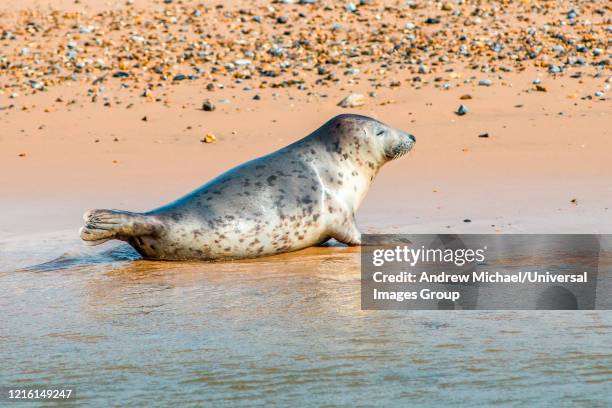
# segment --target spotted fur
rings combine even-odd
[[[114,210],[93,210],[85,214],[85,226],[81,230],[81,238],[89,243],[95,244],[111,239],[124,240],[134,247],[143,257],[153,259],[180,260],[190,259],[215,260],[249,258],[297,250],[334,238],[349,245],[359,245],[361,241],[354,216],[372,181],[383,164],[408,152],[416,142],[413,136],[385,125],[371,118],[355,115],[336,116],[310,135],[278,151],[235,167],[174,202],[149,212],[140,214]]]

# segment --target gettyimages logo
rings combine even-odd
[[[565,235],[538,235],[532,234],[500,235],[496,234],[436,235],[423,234],[419,235],[362,235],[362,309],[425,309],[470,310],[539,309],[548,310],[571,309],[610,309],[611,293],[612,238],[608,236],[579,234]]]

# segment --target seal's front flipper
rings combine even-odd
[[[119,210],[106,210],[91,210],[85,213],[83,217],[86,225],[80,229],[80,237],[89,245],[97,245],[112,239],[127,240],[133,236],[154,235],[159,233],[163,227],[162,223],[151,216]]]
[[[334,226],[330,236],[338,241],[350,246],[357,246],[361,245],[361,234],[357,228],[354,219],[342,225]]]

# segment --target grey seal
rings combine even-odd
[[[360,245],[361,237],[355,222],[355,213],[382,165],[405,154],[411,150],[416,140],[413,135],[390,127],[372,118],[344,113],[333,118],[306,137],[275,152],[240,165],[222,174],[185,196],[169,204],[145,213],[100,209],[87,211],[84,216],[85,226],[80,229],[80,237],[89,245],[96,245],[111,239],[125,240],[145,258],[165,260],[223,260],[259,257],[297,250],[322,243],[332,238],[348,245]]]

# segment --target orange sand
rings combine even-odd
[[[303,91],[293,88],[242,90],[247,83],[233,84],[231,78],[219,79],[227,88],[207,92],[205,80],[185,81],[162,90],[165,103],[147,101],[137,92],[119,88],[121,81],[111,77],[104,85],[104,93],[112,102],[109,108],[85,95],[92,83],[71,82],[9,100],[7,92],[0,94],[0,236],[73,228],[76,234],[84,211],[90,208],[150,209],[177,198],[231,167],[277,149],[305,136],[335,114],[350,112],[367,115],[417,135],[415,151],[382,169],[357,217],[363,232],[612,232],[612,162],[611,107],[609,98],[581,99],[604,87],[607,73],[597,79],[587,75],[579,80],[565,76],[555,78],[544,71],[530,68],[522,72],[504,73],[502,79],[457,64],[450,90],[434,87],[433,76],[422,75],[427,82],[419,88],[404,86],[378,89],[363,107],[345,110],[335,105],[351,91],[366,94],[372,90],[366,76],[352,83],[342,76],[340,83]],[[80,4],[53,1],[53,7],[88,11],[123,6],[123,2],[84,1]],[[21,2],[19,7],[48,7],[50,2],[32,0]],[[210,98],[218,108],[213,112],[201,111],[202,100]],[[462,102],[470,108],[469,114],[459,117],[453,113]],[[531,82],[540,77],[548,92],[537,92]],[[209,132],[217,136],[217,143],[206,144],[199,141]],[[478,79],[493,78],[493,87],[478,86]],[[413,75],[405,72],[397,79],[406,84]],[[436,75],[451,82],[450,74],[439,71]],[[471,94],[472,100],[459,100],[463,94]],[[591,67],[576,70],[595,73]],[[256,93],[261,95],[261,101],[251,99]],[[461,81],[475,77],[468,85]],[[309,92],[328,95],[322,98]],[[486,131],[488,138],[477,137]]]

